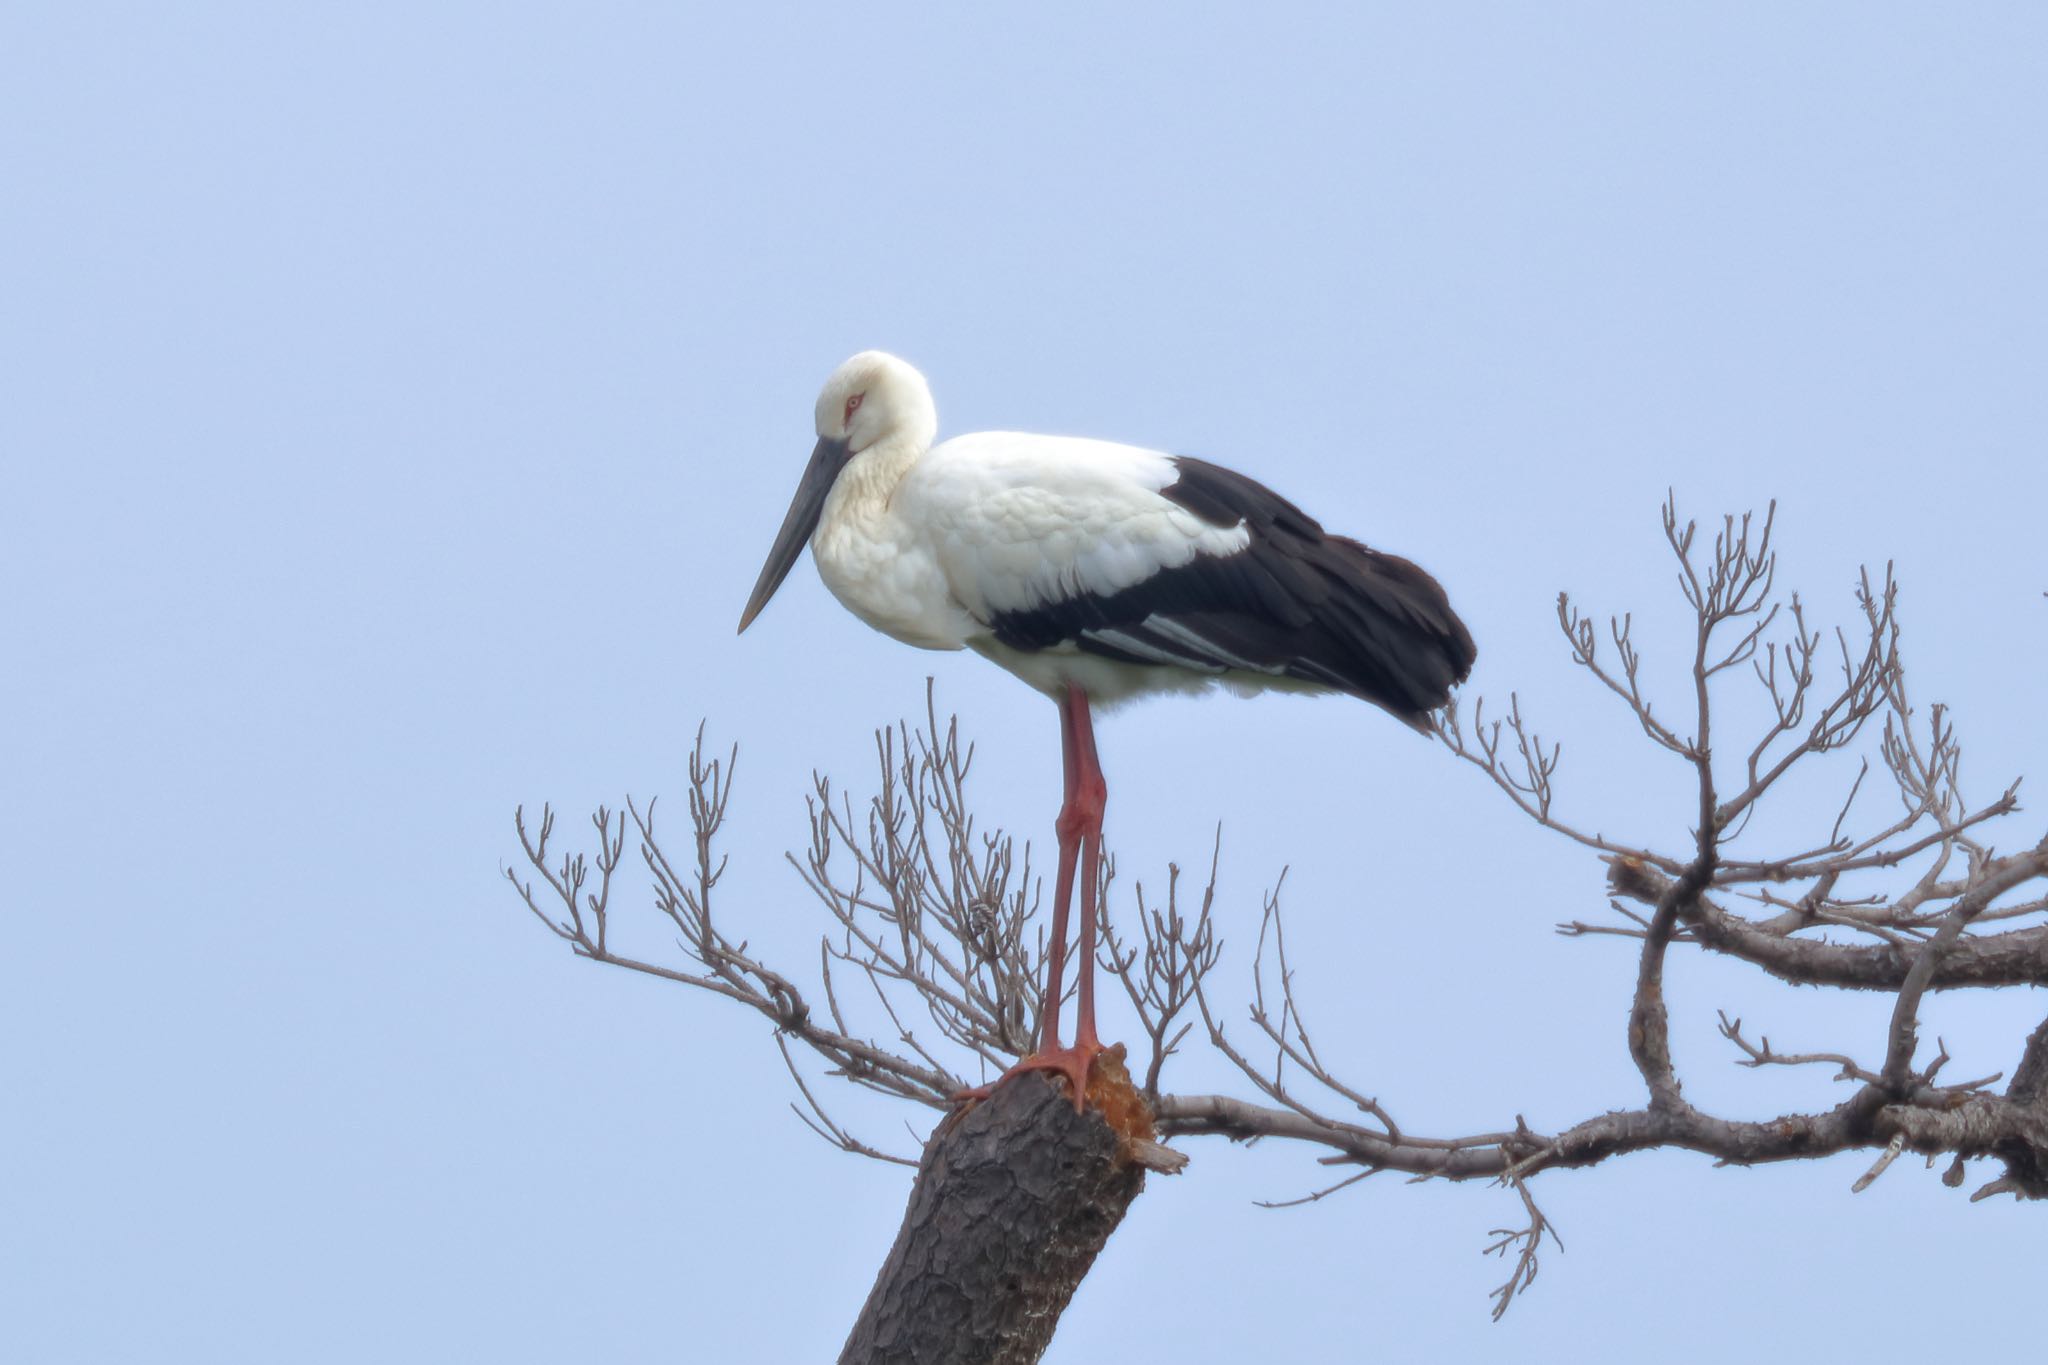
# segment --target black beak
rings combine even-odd
[[[828,493],[851,455],[846,440],[819,439],[738,625],[742,633],[769,601],[789,573],[819,521]]]

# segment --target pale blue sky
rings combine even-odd
[[[1115,7],[942,14],[906,6],[62,4],[0,12],[0,455],[7,498],[0,818],[10,884],[0,970],[0,1355],[12,1360],[825,1360],[835,1353],[896,1227],[905,1173],[832,1153],[798,1124],[766,1030],[724,1004],[570,959],[498,881],[514,804],[674,793],[697,721],[743,748],[727,903],[756,942],[803,962],[818,925],[788,867],[813,766],[864,786],[872,727],[918,707],[927,673],[980,741],[984,818],[1039,838],[1058,798],[1052,709],[980,660],[914,653],[860,627],[802,567],[743,641],[731,630],[807,452],[815,388],[849,351],[885,346],[929,373],[946,431],[1030,427],[1126,439],[1230,462],[1443,578],[1481,643],[1475,690],[1522,695],[1566,747],[1565,801],[1591,823],[1666,845],[1684,836],[1685,779],[1567,667],[1549,615],[1560,587],[1678,634],[1654,513],[1668,486],[1704,516],[1780,499],[1786,575],[1824,620],[1844,619],[1856,566],[1896,558],[1918,693],[1956,706],[1978,791],[2047,770],[2043,431],[2048,425],[2048,19],[2033,5]],[[2037,1317],[2042,1213],[1964,1200],[1910,1161],[1852,1198],[1865,1157],[1744,1173],[1665,1153],[1540,1182],[1569,1247],[1501,1326],[1487,1322],[1485,1233],[1514,1212],[1502,1191],[1374,1181],[1305,1211],[1257,1211],[1323,1175],[1302,1153],[1197,1142],[1188,1176],[1150,1189],[1081,1291],[1049,1360],[1609,1358],[1724,1359],[1880,1336],[1897,1355],[2015,1343]],[[1417,1131],[1560,1124],[1642,1098],[1623,1045],[1628,951],[1548,932],[1603,905],[1599,867],[1517,818],[1476,776],[1362,705],[1269,700],[1155,703],[1104,723],[1111,844],[1148,883],[1224,826],[1226,982],[1241,986],[1261,888],[1283,867],[1318,1041]],[[1833,1102],[1827,1077],[1739,1072],[1710,1025],[1725,1004],[1788,1045],[1872,1050],[1883,1003],[1773,990],[1688,956],[1673,968],[1677,1045],[1695,1099],[1745,1116]],[[2008,1068],[2041,999],[1933,1004],[1960,1071]],[[899,1110],[848,1101],[863,1134],[907,1148]]]

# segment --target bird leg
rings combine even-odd
[[[1059,858],[1045,991],[1041,1005],[1042,1030],[1038,1050],[1014,1064],[993,1083],[961,1092],[955,1099],[961,1101],[984,1098],[1013,1075],[1030,1070],[1054,1071],[1068,1078],[1077,1112],[1085,1106],[1087,1076],[1093,1059],[1104,1050],[1097,1034],[1094,1010],[1094,969],[1101,828],[1107,792],[1096,751],[1087,695],[1071,683],[1060,700],[1065,796],[1056,825],[1059,843]],[[1060,1043],[1059,1016],[1062,1003],[1069,912],[1077,871],[1082,875],[1076,1038],[1071,1047]]]
[[[1100,840],[1106,801],[1106,785],[1097,756],[1087,697],[1078,687],[1070,686],[1067,701],[1072,720],[1077,761],[1069,799],[1081,841],[1081,911],[1075,1048],[1091,1058],[1103,1049],[1096,1031],[1094,1000],[1098,898],[1100,883]]]

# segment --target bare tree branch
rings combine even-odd
[[[1858,1149],[1875,1154],[1855,1188],[1866,1188],[1908,1151],[1951,1159],[1943,1182],[1960,1186],[1970,1161],[1998,1163],[1974,1197],[2048,1198],[2048,1019],[2023,1040],[2003,1092],[1997,1075],[1945,1082],[1946,1046],[1918,1064],[1921,1011],[1928,992],[2048,985],[2048,836],[2001,854],[1990,844],[2019,810],[2016,781],[1987,804],[1964,799],[1958,731],[1944,707],[1916,708],[1907,690],[1897,584],[1891,571],[1857,580],[1853,630],[1816,626],[1800,596],[1778,597],[1775,514],[1723,518],[1710,541],[1667,500],[1661,522],[1693,633],[1669,680],[1683,700],[1659,709],[1656,663],[1637,646],[1632,612],[1597,619],[1560,594],[1556,618],[1572,657],[1661,755],[1642,780],[1681,779],[1692,816],[1685,828],[1623,841],[1567,809],[1561,743],[1544,738],[1516,695],[1491,716],[1482,697],[1442,714],[1435,733],[1532,821],[1601,856],[1611,922],[1569,921],[1565,935],[1633,940],[1637,954],[1626,1040],[1645,1094],[1548,1134],[1514,1116],[1488,1132],[1430,1137],[1410,1130],[1310,1027],[1296,988],[1280,882],[1264,895],[1244,998],[1220,984],[1224,947],[1214,925],[1220,830],[1200,897],[1185,907],[1179,866],[1168,866],[1163,901],[1135,883],[1135,921],[1103,915],[1100,966],[1120,981],[1144,1036],[1142,1093],[1164,1137],[1296,1142],[1334,1173],[1279,1208],[1324,1200],[1386,1170],[1424,1179],[1499,1181],[1515,1194],[1521,1220],[1486,1246],[1511,1264],[1492,1300],[1496,1318],[1535,1280],[1543,1237],[1557,1238],[1531,1187],[1541,1175],[1658,1147],[1694,1151],[1727,1165],[1810,1159]],[[522,864],[503,872],[529,913],[580,956],[672,981],[747,1006],[769,1026],[796,1088],[798,1117],[840,1151],[904,1163],[834,1120],[806,1067],[938,1111],[972,1078],[986,1078],[1028,1050],[1036,1036],[1046,946],[1030,846],[976,824],[966,790],[974,756],[927,690],[923,720],[877,733],[875,793],[860,800],[816,776],[805,847],[789,861],[823,915],[815,969],[802,980],[767,963],[722,904],[720,846],[737,752],[713,755],[700,732],[689,765],[685,856],[672,860],[656,827],[654,803],[596,811],[592,852],[556,850],[553,809],[514,817]],[[1845,1090],[1833,1108],[1746,1118],[1711,1115],[1685,1100],[1664,987],[1674,943],[1723,956],[1790,983],[1892,994],[1885,1032],[1788,1054],[1723,1011],[1718,1027],[1745,1068],[1829,1066]],[[612,891],[629,827],[681,957],[671,964],[619,952],[611,931]],[[1838,754],[1848,755],[1826,830],[1777,828],[1775,793]],[[1177,1058],[1203,1042],[1235,1070],[1243,1095],[1172,1093]],[[1135,1136],[1123,1148],[1149,1169],[1173,1169],[1181,1159]],[[1871,774],[1887,775],[1897,807],[1871,816]],[[1725,705],[1730,688],[1746,694],[1749,710]],[[1650,808],[1631,791],[1623,819]]]

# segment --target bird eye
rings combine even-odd
[[[847,399],[842,422],[843,426],[850,423],[855,413],[864,401],[865,393],[857,393]]]

